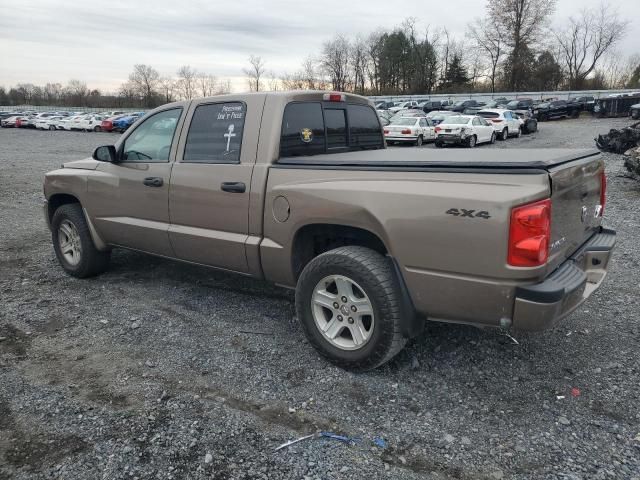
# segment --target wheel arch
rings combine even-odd
[[[87,212],[79,199],[74,195],[66,193],[55,193],[48,198],[47,205],[47,222],[50,227],[54,215],[57,209],[64,205],[73,204],[78,204],[82,210],[82,212],[86,221],[94,244],[97,250],[102,251],[111,250],[108,246],[102,239],[96,230]]]

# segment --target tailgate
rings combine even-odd
[[[600,200],[604,164],[602,156],[598,155],[567,163],[549,169],[552,195],[551,220],[551,237],[549,263],[549,273],[569,257],[598,230],[602,222]]]

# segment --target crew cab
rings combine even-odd
[[[367,370],[389,361],[412,338],[421,332],[427,319],[506,329],[538,330],[550,327],[581,304],[604,281],[616,234],[602,226],[606,188],[603,159],[596,150],[492,149],[479,150],[387,149],[376,111],[367,98],[343,93],[300,91],[225,95],[162,105],[140,119],[112,145],[97,147],[90,158],[65,163],[62,168],[47,173],[44,180],[44,215],[50,228],[55,255],[65,272],[81,279],[107,270],[112,249],[123,248],[263,279],[294,290],[297,317],[310,344],[331,361],[348,369]]]

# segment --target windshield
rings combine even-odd
[[[540,108],[548,108],[550,104],[545,102],[546,103],[541,103],[537,106]]]
[[[464,105],[464,101],[459,101],[455,103],[454,106],[460,106]]]
[[[518,107],[519,103],[518,99],[513,101],[510,101],[507,105],[508,108],[514,108]]]
[[[451,117],[447,119],[445,123],[447,124],[456,125],[462,125],[467,124],[470,120],[470,118],[466,117],[459,116],[457,117]]]
[[[394,119],[391,123],[390,125],[411,126],[416,124],[417,118],[400,118],[398,119]]]

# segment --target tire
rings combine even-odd
[[[368,248],[356,246],[348,246],[335,249],[319,255],[307,264],[299,278],[296,290],[296,310],[304,332],[311,345],[329,361],[345,369],[363,371],[375,368],[387,362],[403,348],[406,342],[401,332],[402,309],[400,288],[391,260]],[[359,323],[361,328],[357,329],[362,342],[359,347],[351,333]],[[371,311],[371,315],[364,314],[359,320],[356,305]],[[322,326],[334,334],[333,340],[320,330]],[[321,298],[323,305],[313,302],[314,296]],[[333,305],[341,305],[337,310]],[[354,307],[357,313],[352,313]]]
[[[418,146],[422,146],[423,144],[423,136],[421,135],[420,134],[416,140],[415,145]]]
[[[468,138],[466,142],[466,147],[470,148],[474,148],[476,145],[477,141],[477,137],[474,135],[473,135],[469,137]]]
[[[100,126],[96,125],[95,127],[94,125],[93,131],[96,132],[101,132],[102,130]]]
[[[52,131],[56,130],[56,127],[54,125],[50,125],[49,128],[50,131]]]
[[[443,146],[443,143],[440,141],[436,140],[435,143],[435,147],[440,148],[444,147]]]
[[[52,240],[56,256],[61,266],[69,275],[79,278],[94,276],[105,271],[108,267],[110,258],[110,252],[101,252],[96,249],[90,234],[89,228],[85,219],[81,206],[76,203],[63,205],[55,211],[51,223]],[[67,244],[72,243],[70,251],[74,251],[73,255],[62,249],[61,244],[65,243],[67,239]]]
[[[637,120],[640,119],[640,110],[636,110],[632,113],[631,117],[633,120]]]
[[[502,141],[506,141],[508,138],[508,128],[504,128],[501,133],[499,139]]]
[[[493,131],[490,142],[491,144],[495,144],[496,142],[496,133],[494,132]]]
[[[518,128],[518,130],[515,136],[516,138],[520,138],[522,134],[522,128]]]

